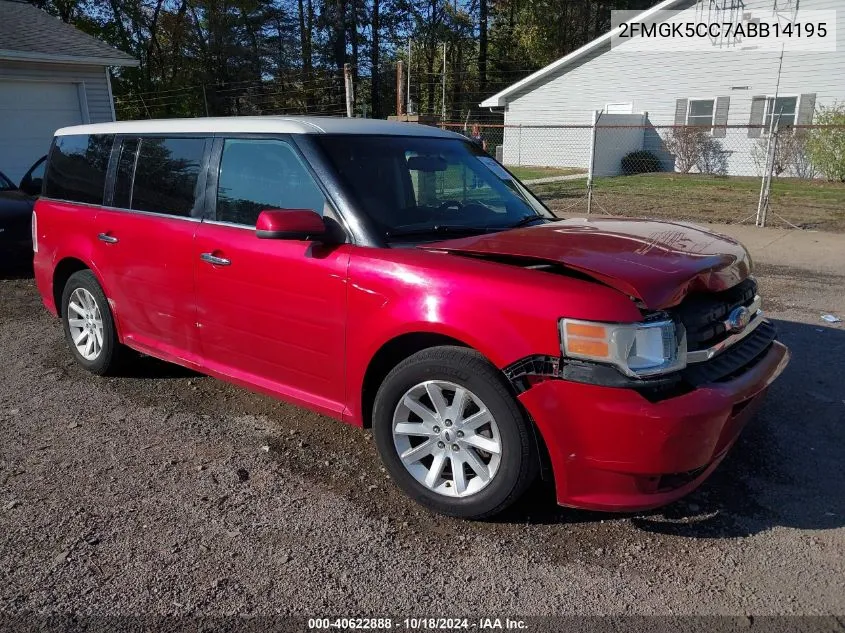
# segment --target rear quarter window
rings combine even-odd
[[[56,137],[55,145],[50,155],[45,177],[45,195],[49,197],[74,202],[99,205],[103,203],[106,176],[113,139],[113,135],[69,135]]]

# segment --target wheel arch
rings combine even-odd
[[[68,255],[61,258],[53,269],[52,280],[52,296],[56,309],[56,313],[59,318],[63,318],[61,301],[64,289],[69,279],[74,273],[87,270],[92,273],[103,292],[109,305],[119,341],[123,342],[123,330],[120,319],[111,302],[109,293],[102,276],[96,266],[88,263],[83,259],[73,255]]]
[[[99,280],[99,276],[83,261],[75,257],[65,257],[57,263],[54,269],[52,279],[52,294],[58,316],[63,318],[62,309],[62,297],[64,289],[70,277],[75,273],[84,270],[92,270]]]
[[[490,362],[483,353],[466,342],[445,334],[433,332],[418,331],[398,335],[384,343],[372,357],[365,373],[361,391],[361,419],[363,428],[368,429],[372,428],[372,416],[375,397],[379,387],[389,372],[405,358],[425,349],[441,346],[456,346],[477,352]],[[511,382],[502,374],[503,381],[508,388],[530,427],[540,465],[540,474],[543,480],[554,483],[554,479],[551,470],[551,462],[545,438],[538,426],[519,398]]]
[[[362,427],[367,428],[372,428],[372,414],[375,397],[379,387],[389,372],[405,358],[425,349],[442,346],[453,346],[476,350],[465,342],[444,334],[431,332],[418,331],[399,335],[384,343],[376,352],[371,359],[365,372],[361,390],[361,403]]]

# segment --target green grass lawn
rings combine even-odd
[[[605,212],[616,215],[652,217],[726,223],[740,222],[756,214],[761,184],[760,178],[750,177],[724,177],[690,174],[667,173],[595,178],[593,192],[594,212]],[[799,226],[828,230],[845,231],[845,183],[781,178],[772,182],[769,217],[772,225],[784,225],[777,215]],[[581,180],[532,186],[532,190],[554,210],[564,213],[582,213],[586,211],[586,183]]]
[[[584,173],[586,170],[578,168],[563,168],[524,166],[507,166],[508,170],[521,180],[527,180]]]

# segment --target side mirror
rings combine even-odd
[[[269,209],[261,212],[256,223],[256,237],[263,239],[281,239],[306,241],[319,239],[326,234],[327,229],[322,217],[313,210],[299,209]]]

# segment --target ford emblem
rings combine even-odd
[[[747,307],[739,306],[730,312],[725,323],[727,331],[740,331],[748,325],[751,319],[751,312]]]

